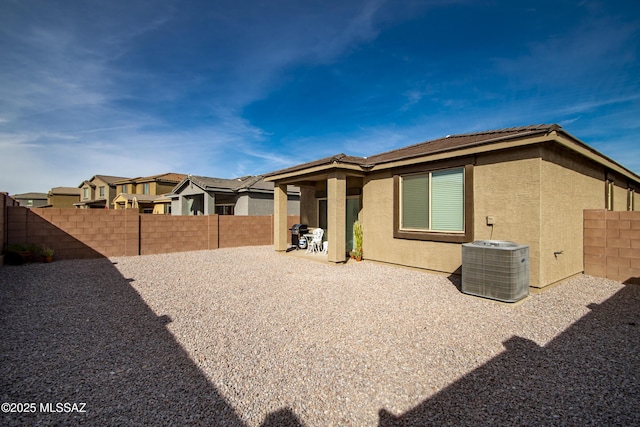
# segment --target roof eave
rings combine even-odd
[[[275,172],[271,174],[265,175],[264,182],[272,182],[290,179],[307,175],[313,175],[326,173],[333,170],[342,170],[360,175],[364,175],[363,165],[351,163],[345,163],[337,161],[333,161],[333,162],[315,166],[289,170],[283,173],[279,173]]]
[[[414,158],[419,160],[414,163],[419,163],[423,161],[422,159],[426,157],[438,156],[444,153],[453,153],[462,150],[468,150],[477,147],[483,147],[506,141],[525,140],[525,143],[521,144],[514,144],[514,146],[525,145],[529,144],[528,139],[537,135],[548,135],[551,133],[544,129],[543,129],[526,132],[493,138],[479,142],[475,142],[451,148],[444,148],[440,150],[433,151],[426,154],[418,154],[407,156],[402,156],[362,166],[369,170],[379,170],[389,168],[384,165],[402,162],[413,163]]]
[[[640,184],[640,176],[617,162],[588,145],[564,130],[555,131],[556,136],[555,141],[577,153],[598,163],[605,167],[622,175],[629,179],[633,180]]]

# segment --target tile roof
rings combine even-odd
[[[45,193],[33,192],[29,192],[27,193],[15,194],[11,196],[12,198],[17,199],[47,199],[47,194]]]
[[[343,153],[340,153],[335,155],[331,156],[308,162],[287,168],[268,173],[264,175],[266,177],[295,171],[335,163],[342,163],[358,165],[363,165],[367,163],[367,158],[363,157],[349,156]]]
[[[114,185],[118,181],[130,179],[131,178],[113,176],[103,175],[94,175],[93,177],[88,180],[85,180],[77,187],[80,188],[87,184],[95,188],[95,185],[90,182],[96,179],[99,179],[103,181],[109,185]]]
[[[96,175],[91,179],[93,180],[94,178],[98,178],[102,180],[108,184],[113,184],[117,181],[129,179],[130,178],[113,176],[103,175]]]
[[[447,151],[496,142],[502,139],[515,139],[521,137],[529,137],[536,134],[543,134],[562,129],[558,124],[541,124],[521,127],[516,127],[454,135],[448,135],[444,137],[365,157],[349,156],[342,153],[272,172],[265,175],[267,177],[334,163],[338,163],[358,165],[364,168],[374,166],[378,164]]]
[[[55,187],[51,188],[48,194],[49,196],[54,195],[80,195],[82,191],[81,190],[80,188],[70,187]]]
[[[185,183],[189,180],[207,191],[234,192],[234,193],[255,191],[256,192],[273,192],[275,185],[271,182],[265,182],[263,175],[251,176],[252,175],[229,179],[189,175],[174,188],[174,192]],[[288,190],[290,194],[299,192],[298,187],[290,187]]]
[[[162,173],[164,174],[159,174],[145,177],[127,178],[114,182],[114,184],[136,183],[156,181],[166,182],[178,184],[187,176],[186,174],[174,173]]]
[[[237,189],[242,186],[242,182],[243,178],[233,179],[219,178],[199,176],[189,175],[185,180],[190,180],[205,189],[213,189],[233,191]],[[249,177],[244,177],[245,179]]]
[[[445,137],[416,144],[371,156],[366,159],[366,163],[372,165],[445,151],[495,142],[501,139],[512,139],[520,137],[529,137],[535,134],[542,134],[561,129],[560,125],[548,125],[542,124],[522,127],[514,127],[487,131],[445,136]]]

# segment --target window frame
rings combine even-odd
[[[393,220],[393,237],[397,239],[402,239],[432,241],[454,243],[464,243],[473,241],[473,225],[474,221],[473,208],[473,163],[468,160],[448,161],[434,164],[414,166],[395,171],[393,175],[393,201],[394,205]],[[413,230],[401,228],[401,205],[402,201],[401,190],[401,178],[405,176],[419,174],[428,174],[445,170],[458,169],[463,168],[464,196],[464,231],[441,231]]]
[[[326,231],[328,230],[328,197],[321,197],[316,199],[316,221],[317,227],[322,228]],[[325,209],[321,208],[322,201],[326,204]],[[322,215],[324,212],[324,221]]]
[[[226,204],[215,204],[214,210],[216,215],[228,216],[232,216],[235,215],[235,205],[230,203]],[[221,211],[221,213],[218,212]]]
[[[614,198],[615,184],[613,180],[614,179],[611,179],[607,178],[605,182],[605,209],[609,211],[613,211],[614,209]]]

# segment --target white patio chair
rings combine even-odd
[[[309,232],[304,234],[304,237],[306,241],[306,249],[305,253],[308,254],[313,253],[313,245],[312,243],[315,229],[309,229]]]
[[[312,231],[313,237],[309,243],[310,249],[309,247],[309,252],[312,253],[320,253],[322,250],[322,246],[323,242],[322,241],[324,230],[321,228],[317,228]]]

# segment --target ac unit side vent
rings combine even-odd
[[[461,289],[463,293],[497,300],[505,302],[515,302],[527,296],[529,292],[529,247],[512,242],[488,240],[462,244],[462,282]]]

